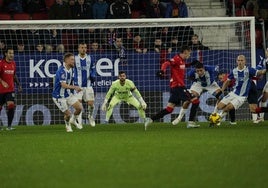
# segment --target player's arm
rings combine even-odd
[[[140,103],[142,108],[145,110],[147,107],[147,105],[144,100],[139,91],[135,86],[135,84],[133,88],[132,86],[131,92],[133,92],[136,96],[138,99]]]
[[[226,91],[224,90],[230,85],[231,81],[230,79],[226,79],[223,84],[222,88],[221,89],[222,91]]]
[[[16,84],[18,88],[18,91],[21,92],[22,92],[22,88],[18,78],[16,74],[14,74],[14,81]]]
[[[78,92],[80,92],[82,90],[79,86],[75,85],[70,85],[65,82],[66,81],[61,81],[61,86],[62,88],[76,90]]]
[[[108,102],[114,94],[116,90],[115,84],[113,83],[109,89],[106,95],[103,103],[101,107],[102,111],[106,111],[107,109],[107,104]]]

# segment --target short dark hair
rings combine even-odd
[[[119,71],[119,75],[123,74],[127,74],[126,73],[125,71]]]
[[[65,53],[63,59],[65,63],[65,61],[66,59],[72,56],[74,56],[74,54],[69,52]]]
[[[3,57],[4,60],[6,57],[6,52],[7,54],[9,50],[14,50],[12,46],[6,46],[4,49],[3,54],[4,52]]]
[[[195,68],[204,68],[204,64],[200,62],[198,62],[195,64]]]
[[[183,53],[185,51],[191,51],[191,48],[188,46],[182,46],[180,52]]]

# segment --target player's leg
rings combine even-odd
[[[191,100],[186,100],[183,104],[181,109],[180,110],[179,116],[171,123],[174,125],[175,125],[179,123],[185,114],[191,102],[189,101]],[[186,95],[190,95],[191,97],[196,96],[196,97],[200,96],[201,92],[202,92],[202,88],[203,88],[200,83],[194,82],[196,83],[193,83],[190,89],[190,93]],[[191,109],[190,111],[191,111],[190,115],[192,116],[196,116],[193,114],[197,114],[194,112],[198,107],[198,103],[196,108],[196,105],[193,106],[193,103]]]
[[[231,125],[235,125],[236,124],[235,113],[235,109],[231,109],[229,112],[230,122]]]
[[[0,94],[0,113],[1,115],[2,107],[5,103],[5,101],[4,94]],[[0,130],[3,130],[3,125],[1,121],[0,122]]]
[[[73,132],[72,128],[69,122],[70,121],[71,113],[69,109],[67,108],[69,108],[67,102],[65,98],[59,99],[53,98],[53,101],[59,109],[60,111],[64,113],[64,118],[66,131],[69,132]]]
[[[85,101],[87,101],[87,105],[88,117],[89,123],[93,128],[95,125],[95,120],[93,116],[94,108],[94,99],[95,101],[94,97],[95,99],[94,95],[94,91],[92,87],[88,87],[90,88],[86,88],[86,92],[84,98]]]
[[[83,90],[76,94],[75,95],[81,104],[82,106],[83,104],[83,98],[84,92],[84,88],[81,89]],[[82,119],[82,110],[78,117],[78,122],[81,126],[83,124]]]
[[[15,111],[15,93],[7,93],[6,96],[6,105],[7,111],[8,123],[7,130],[12,130],[15,128],[12,128],[12,122],[14,117]]]
[[[68,108],[65,112],[64,110],[64,118],[66,130],[66,132],[73,132],[70,122],[69,122],[71,117],[71,113],[69,109]]]
[[[144,121],[146,117],[145,112],[140,103],[136,98],[132,96],[131,98],[130,96],[126,102],[129,104],[130,104],[135,107],[138,111],[140,118],[142,118]]]
[[[259,105],[261,106],[259,107],[267,107],[268,93],[268,82],[266,82],[265,86],[264,86],[262,95],[261,100]],[[260,114],[260,119],[263,120],[264,120],[264,113],[260,113],[259,116]]]
[[[76,96],[72,95],[70,96],[65,100],[67,100],[67,104],[68,106],[72,106],[74,109],[73,115],[71,117],[69,122],[74,125],[77,127],[75,128],[81,129],[83,128],[82,123],[81,125],[78,121],[79,115],[82,111],[83,108],[81,102],[80,103]]]
[[[115,96],[113,96],[108,106],[106,113],[106,117],[105,122],[108,123],[113,112],[114,107],[120,102],[122,101]]]
[[[174,120],[172,122],[173,125],[176,125],[181,121],[185,114],[190,104],[190,101],[185,101],[182,106],[179,113],[178,117]]]
[[[249,108],[252,114],[252,119],[253,123],[258,123],[262,121],[264,121],[260,119],[259,114],[255,113],[256,109],[258,106],[258,93],[256,85],[253,81],[251,81],[251,85],[247,99],[249,104]]]

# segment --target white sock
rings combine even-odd
[[[213,114],[214,113],[218,113],[217,104],[214,108]]]
[[[185,114],[187,110],[188,109],[181,108],[179,115],[177,118],[178,119],[180,119],[181,120]]]
[[[253,121],[257,120],[258,116],[256,113],[252,113],[252,119]]]
[[[267,105],[267,103],[265,102],[260,102],[260,107],[266,107]],[[264,113],[259,113],[259,117],[262,119],[264,119]]]

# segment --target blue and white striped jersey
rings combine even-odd
[[[55,98],[65,98],[69,96],[70,96],[71,93],[74,93],[74,90],[66,89],[61,86],[61,83],[64,82],[69,85],[77,85],[76,82],[77,82],[75,72],[74,74],[74,69],[70,68],[72,69],[67,70],[65,66],[60,66],[55,75],[54,85],[53,88],[52,97]]]
[[[229,80],[235,79],[235,84],[233,92],[238,95],[247,97],[250,89],[251,83],[252,76],[253,77],[257,75],[257,70],[253,68],[249,67],[246,67],[242,70],[237,69],[239,68],[234,68],[231,72],[228,77]]]
[[[194,80],[194,82],[200,83],[202,87],[206,87],[211,85],[215,80],[216,72],[215,74],[216,70],[215,72],[215,67],[209,66],[204,66],[205,72],[205,74],[201,77],[197,74],[195,69],[191,70],[188,74],[187,77],[193,80]]]
[[[92,60],[90,55],[86,55],[86,57],[82,58],[78,55],[76,56],[75,57],[75,69],[77,76],[78,81],[78,85],[81,87],[89,87],[93,85],[92,81],[95,80],[96,74],[96,70],[94,62]]]

